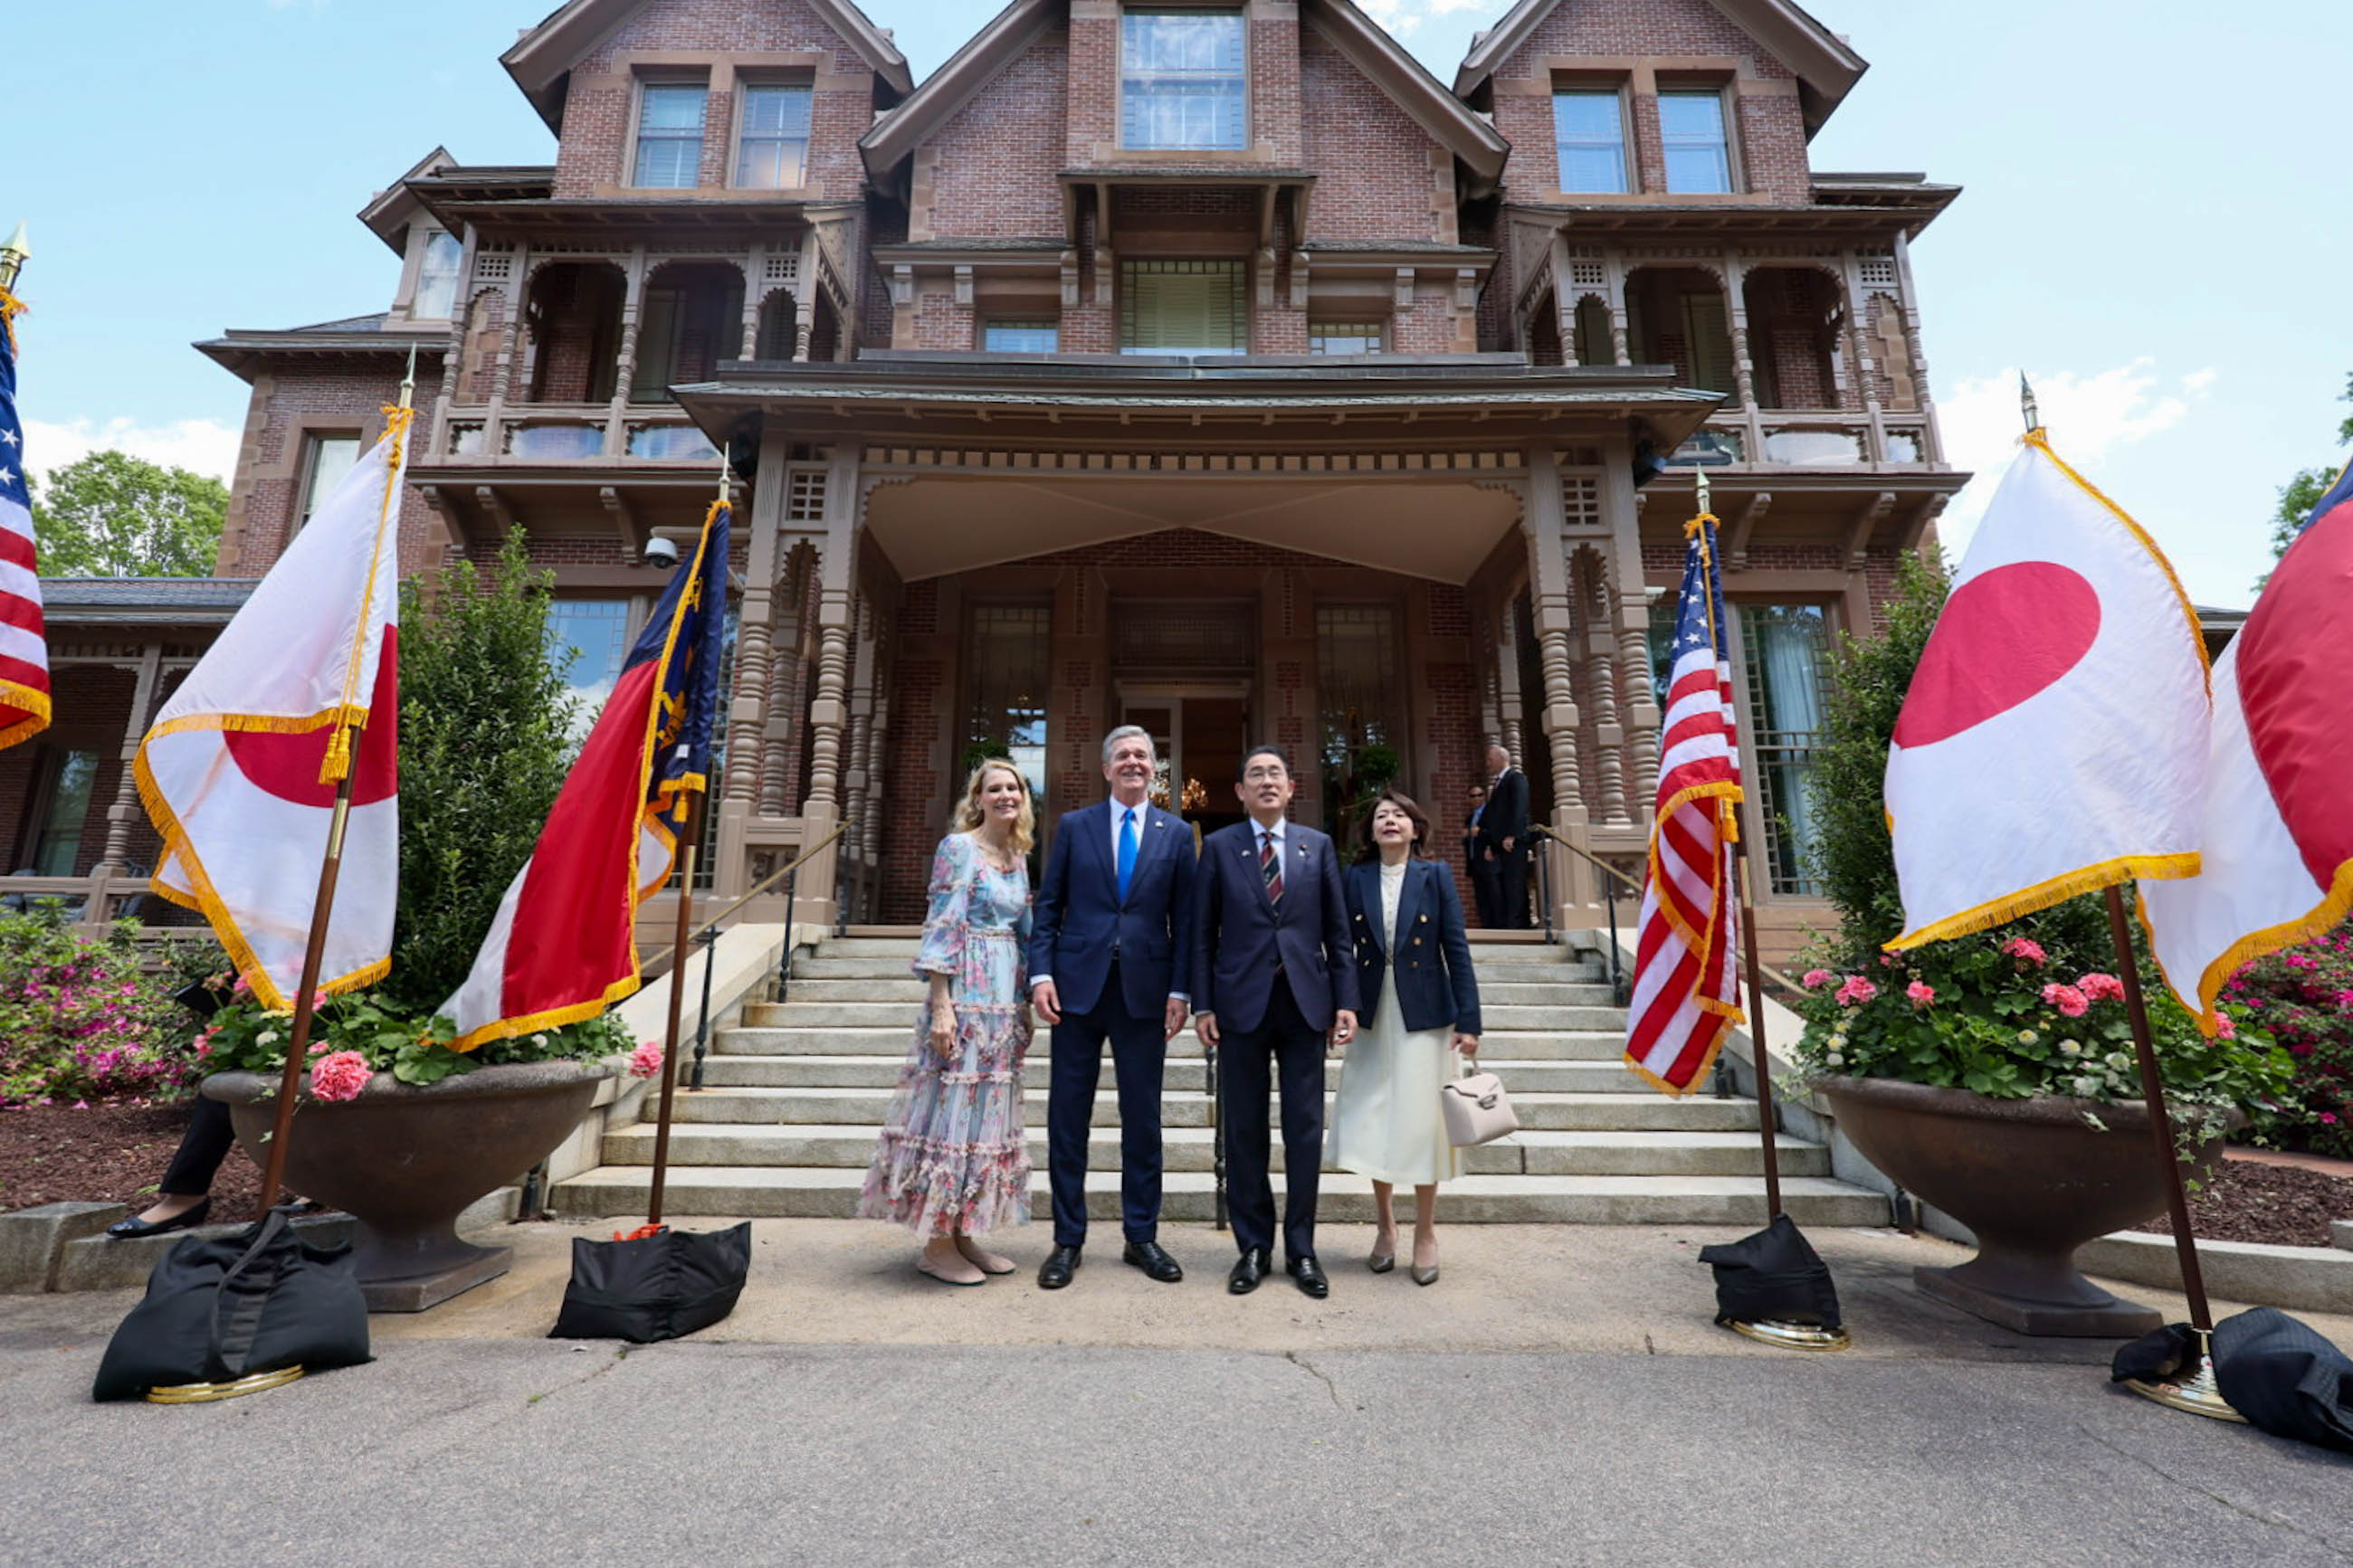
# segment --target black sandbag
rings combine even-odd
[[[347,1244],[314,1247],[291,1228],[289,1211],[281,1207],[239,1233],[220,1237],[190,1236],[177,1242],[152,1271],[145,1298],[124,1318],[107,1347],[94,1381],[93,1398],[99,1402],[141,1398],[153,1388],[225,1382],[298,1365],[312,1372],[371,1361],[366,1307]]]
[[[1733,1243],[1704,1247],[1698,1258],[1715,1270],[1719,1311],[1715,1321],[1782,1321],[1836,1330],[1842,1325],[1835,1288],[1827,1267],[1787,1214],[1781,1214],[1765,1229]]]
[[[2221,1394],[2250,1423],[2264,1432],[2353,1453],[2353,1359],[2306,1324],[2274,1308],[2255,1308],[2219,1322],[2213,1331],[2214,1372]]]
[[[2167,1324],[2119,1347],[2112,1358],[2112,1382],[2137,1381],[2154,1384],[2173,1379],[2194,1360],[2197,1352],[2195,1334],[2188,1323]]]
[[[645,1344],[690,1334],[725,1319],[733,1310],[748,1278],[751,1226],[748,1221],[719,1233],[683,1233],[662,1227],[653,1236],[603,1242],[576,1237],[573,1245],[573,1270],[551,1338],[616,1339]]]

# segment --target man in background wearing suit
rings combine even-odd
[[[1487,803],[1482,813],[1482,837],[1493,853],[1498,888],[1498,917],[1493,923],[1498,929],[1528,929],[1531,923],[1528,902],[1529,838],[1529,786],[1526,775],[1512,764],[1509,753],[1500,743],[1489,746],[1486,755],[1490,777]]]
[[[1475,909],[1482,928],[1496,929],[1500,920],[1501,899],[1498,864],[1484,840],[1481,825],[1487,797],[1486,788],[1481,783],[1470,786],[1468,813],[1462,845],[1466,868],[1473,889]]]
[[[1237,792],[1250,817],[1210,835],[1203,844],[1197,887],[1192,968],[1198,1031],[1205,1045],[1220,1048],[1220,1115],[1228,1133],[1229,1213],[1240,1257],[1228,1278],[1229,1292],[1253,1291],[1270,1269],[1275,1217],[1271,1184],[1268,1104],[1271,1082],[1279,1082],[1287,1176],[1282,1231],[1287,1270],[1303,1293],[1321,1300],[1329,1283],[1315,1257],[1314,1234],[1323,1148],[1325,1043],[1344,1047],[1356,1033],[1356,979],[1338,858],[1329,837],[1283,817],[1296,784],[1283,752],[1262,744],[1244,756]]]
[[[1048,1117],[1049,1161],[1055,1245],[1037,1277],[1040,1289],[1066,1288],[1080,1265],[1088,1224],[1084,1192],[1089,1134],[1105,1039],[1112,1045],[1121,1122],[1124,1260],[1160,1283],[1181,1280],[1182,1268],[1155,1240],[1164,1183],[1161,1103],[1166,1044],[1187,1016],[1195,845],[1187,825],[1148,804],[1157,760],[1149,732],[1132,725],[1113,730],[1102,747],[1110,799],[1062,816],[1036,898],[1029,963],[1032,1005],[1052,1027]]]

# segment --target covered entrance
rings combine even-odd
[[[1240,805],[1233,788],[1241,758],[1250,744],[1248,683],[1168,682],[1121,679],[1121,723],[1140,725],[1151,734],[1160,759],[1159,777],[1154,794],[1155,803],[1181,816],[1204,836],[1243,818]]]

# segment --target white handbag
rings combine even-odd
[[[1444,1084],[1441,1089],[1441,1109],[1450,1143],[1458,1148],[1487,1143],[1518,1131],[1519,1122],[1499,1078],[1491,1072],[1473,1072]]]

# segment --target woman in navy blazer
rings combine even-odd
[[[1326,1157],[1330,1163],[1372,1177],[1377,1210],[1377,1233],[1368,1266],[1377,1274],[1393,1269],[1398,1245],[1393,1197],[1398,1184],[1414,1186],[1417,1224],[1410,1273],[1423,1286],[1439,1277],[1433,1213],[1438,1182],[1460,1173],[1459,1156],[1448,1139],[1440,1098],[1443,1084],[1459,1074],[1461,1057],[1476,1054],[1482,1025],[1478,994],[1459,898],[1446,866],[1420,856],[1429,836],[1428,818],[1411,800],[1392,788],[1377,798],[1363,829],[1367,855],[1347,869],[1344,886],[1363,1011],[1356,1043],[1348,1049],[1333,1111]]]

